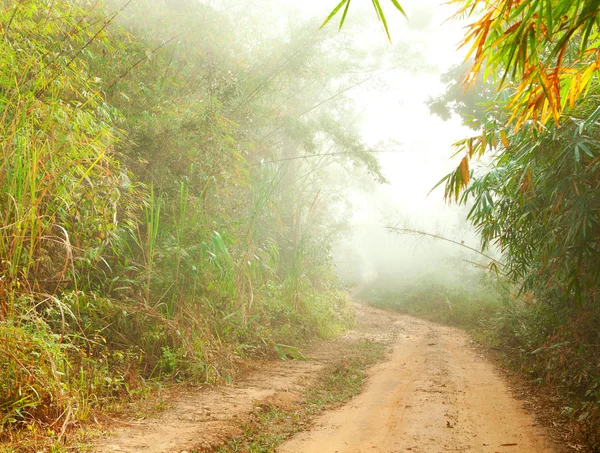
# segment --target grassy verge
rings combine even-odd
[[[345,184],[333,171],[298,160],[289,171],[278,157],[289,152],[279,140],[266,139],[262,127],[287,136],[293,153],[317,152],[331,140],[369,175],[384,181],[378,165],[358,134],[344,131],[345,118],[323,122],[297,115],[329,94],[330,86],[311,91],[311,98],[294,97],[299,85],[314,76],[323,79],[322,65],[338,54],[323,35],[303,47],[300,60],[297,45],[304,45],[309,28],[293,26],[274,41],[254,32],[251,40],[238,14],[193,0],[167,1],[158,8],[151,0],[134,2],[69,0],[0,2],[0,23],[6,24],[0,44],[1,79],[0,120],[0,451],[56,451],[69,448],[73,436],[95,419],[139,401],[155,387],[179,382],[215,384],[233,381],[244,362],[257,358],[284,357],[309,339],[333,337],[352,323],[347,297],[339,288],[330,255],[331,244],[347,220],[336,184]],[[294,70],[277,71],[263,84],[241,82],[275,57],[295,62]],[[336,87],[356,65],[343,63],[327,72],[327,82]],[[228,52],[221,52],[224,41],[210,37],[226,36]],[[286,114],[271,109],[278,104]]]
[[[243,426],[243,436],[232,440],[218,451],[222,453],[248,452],[252,453],[271,452],[287,439],[296,433],[305,430],[310,424],[312,418],[324,410],[336,407],[358,394],[364,385],[367,369],[383,358],[385,346],[379,343],[367,341],[360,341],[349,346],[339,360],[325,369],[321,374],[316,385],[310,388],[296,401],[288,405],[263,404],[258,407],[251,421]]]
[[[255,322],[253,331],[249,326],[240,326],[232,316],[225,323],[216,319],[207,319],[206,323],[215,329],[214,337],[206,334],[202,344],[190,344],[187,337],[174,338],[176,347],[164,345],[157,358],[158,366],[149,374],[140,369],[145,364],[127,349],[107,352],[105,344],[98,341],[98,350],[87,354],[84,361],[78,357],[84,353],[72,346],[71,336],[66,335],[63,344],[41,321],[36,324],[39,330],[21,333],[23,323],[9,330],[6,323],[0,323],[0,365],[0,376],[6,385],[0,385],[0,390],[13,392],[16,403],[22,405],[13,409],[15,416],[10,418],[7,401],[0,398],[0,418],[17,425],[18,429],[4,429],[0,423],[0,453],[18,453],[36,451],[63,453],[70,451],[84,451],[97,433],[89,421],[97,419],[101,421],[108,417],[128,417],[134,414],[149,416],[164,408],[157,396],[160,390],[179,383],[219,384],[232,382],[251,360],[257,359],[294,357],[296,347],[315,337],[327,338],[338,335],[353,323],[353,316],[345,298],[336,300],[341,310],[330,313],[307,313],[302,321],[283,303],[278,305],[263,303],[263,311],[269,319],[265,322]],[[40,405],[30,394],[61,405],[63,412],[44,414],[44,418],[34,418],[30,412]],[[140,321],[145,319],[150,322],[138,323],[142,332],[160,328],[162,319],[154,320],[139,316]],[[322,294],[319,303],[324,305],[331,301]],[[286,319],[295,321],[293,325],[283,324]],[[128,320],[122,312],[120,322]],[[45,379],[44,376],[56,377],[56,380]],[[271,310],[280,318],[274,320]],[[130,328],[129,333],[135,335],[136,331]],[[7,383],[15,383],[15,387],[10,387]],[[43,407],[53,407],[46,403]]]

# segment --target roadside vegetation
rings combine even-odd
[[[332,337],[353,323],[347,295],[338,285],[330,255],[332,243],[348,224],[350,205],[341,193],[349,184],[364,190],[386,182],[376,157],[353,127],[360,117],[348,93],[388,64],[377,49],[361,49],[351,36],[294,19],[279,23],[281,8],[256,18],[249,6],[226,0],[217,5],[189,0],[152,1],[0,0],[0,439],[9,451],[34,451],[45,444],[58,452],[71,431],[101,411],[118,409],[123,402],[146,395],[154,382],[231,382],[246,357],[293,357],[299,345],[313,337]],[[484,251],[498,258],[482,263],[490,273],[478,272],[459,259],[443,278],[433,273],[408,281],[382,277],[366,296],[372,302],[477,331],[535,380],[556,387],[564,399],[563,414],[577,421],[592,448],[600,449],[600,110],[598,2],[562,0],[456,0],[459,16],[474,19],[464,38],[471,51],[466,66],[447,73],[448,93],[430,101],[430,109],[444,118],[459,114],[474,134],[457,143],[458,168],[441,180],[448,201],[465,204]],[[327,19],[345,20],[351,1],[341,0]],[[388,36],[392,36],[380,0],[372,2]],[[391,1],[392,8],[403,13],[401,2]],[[465,81],[472,91],[458,89]]]
[[[430,110],[445,120],[455,113],[474,129],[474,135],[456,144],[459,157],[465,155],[456,171],[444,178],[447,199],[466,205],[467,218],[477,231],[483,253],[493,255],[488,259],[461,247],[457,240],[456,255],[437,265],[431,273],[408,279],[383,276],[362,293],[369,302],[432,320],[465,328],[479,341],[500,350],[506,363],[559,396],[560,414],[576,423],[578,433],[596,452],[600,445],[600,307],[597,297],[600,265],[598,258],[599,218],[598,165],[600,153],[600,111],[594,89],[566,108],[558,121],[544,124],[528,121],[516,128],[507,125],[513,112],[512,88],[501,88],[491,80],[482,80],[467,92],[462,89],[465,66],[451,69],[444,77],[448,87],[445,94],[429,101]],[[477,155],[483,156],[479,165],[470,163]],[[422,234],[424,240],[431,240],[431,235]]]
[[[385,182],[375,157],[350,126],[358,117],[344,89],[361,82],[378,63],[360,51],[347,52],[345,40],[333,32],[314,34],[315,26],[294,21],[278,30],[269,27],[270,17],[262,17],[265,33],[255,33],[236,2],[225,2],[216,7],[192,1],[145,2],[21,1],[0,1],[0,217],[0,437],[8,451],[29,451],[51,443],[57,450],[72,430],[102,410],[116,410],[125,402],[145,395],[154,383],[182,381],[214,383],[231,382],[245,357],[294,355],[296,347],[312,337],[331,337],[353,323],[346,294],[338,288],[328,253],[331,242],[345,228],[348,206],[338,192],[350,180],[361,186]]]
[[[466,64],[448,72],[442,80],[448,84],[446,94],[429,101],[431,111],[446,119],[458,114],[474,133],[454,145],[459,166],[442,180],[447,201],[465,205],[469,209],[467,218],[479,234],[482,251],[499,257],[484,263],[497,278],[496,291],[470,277],[473,273],[456,264],[461,273],[442,278],[435,275],[378,289],[369,297],[378,304],[390,305],[408,312],[483,332],[493,344],[503,349],[510,361],[540,383],[546,383],[563,398],[562,414],[578,422],[593,451],[600,449],[600,245],[600,96],[598,47],[600,10],[596,1],[538,0],[511,1],[455,0],[456,17],[470,19],[463,43],[469,51]],[[388,2],[373,2],[379,19],[385,21],[380,5]]]

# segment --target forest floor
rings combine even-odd
[[[527,394],[520,394],[507,378],[470,340],[463,331],[388,311],[357,304],[357,328],[340,339],[315,343],[304,352],[307,359],[263,363],[233,385],[200,389],[175,390],[163,397],[169,406],[151,418],[113,422],[94,450],[101,453],[137,452],[145,453],[190,452],[278,451],[282,453],[419,452],[486,452],[553,453],[569,451],[553,433],[546,431],[528,410],[535,407]],[[376,361],[373,354],[368,360],[357,356],[357,344],[385,345],[387,352],[380,362],[368,369],[363,387],[350,394],[331,386],[332,376],[341,376],[351,380]],[[361,392],[346,405],[336,392],[351,396]],[[355,365],[358,357],[363,367]]]

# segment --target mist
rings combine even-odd
[[[466,219],[469,208],[444,201],[442,187],[432,190],[443,176],[456,167],[457,160],[451,158],[454,143],[471,132],[457,115],[445,121],[430,111],[426,101],[443,93],[447,86],[440,80],[443,73],[464,62],[465,50],[459,48],[465,22],[449,18],[453,9],[436,1],[411,1],[404,4],[409,21],[398,14],[390,14],[392,42],[388,42],[382,27],[378,24],[370,5],[359,5],[347,21],[348,33],[352,34],[355,47],[368,49],[381,55],[376,80],[352,89],[349,95],[355,102],[360,115],[359,128],[364,141],[375,148],[387,147],[377,155],[387,182],[363,188],[354,185],[346,188],[343,194],[350,202],[350,213],[344,233],[335,243],[332,253],[339,277],[358,294],[357,288],[402,282],[413,282],[436,273],[453,280],[462,279],[465,272],[463,264],[457,271],[457,263],[476,262],[471,271],[480,272],[481,257],[457,245],[422,235],[390,231],[389,227],[413,230],[442,236],[478,248],[479,239]],[[317,24],[328,11],[322,2],[304,2],[302,15]]]
[[[593,1],[545,0],[458,0],[442,4],[435,0],[0,0],[0,419],[0,451],[80,451],[161,453],[167,451],[422,451],[496,449],[518,445],[519,451],[542,452],[542,438],[483,353],[496,356],[530,389],[544,387],[549,403],[535,404],[551,427],[571,426],[554,438],[579,451],[597,451],[600,444],[599,344],[600,306],[600,89],[598,49],[600,14]],[[313,422],[324,410],[331,410],[333,423]]]
[[[255,90],[267,88],[275,71],[293,69],[298,54],[293,54],[282,65],[260,63],[253,67],[252,58],[267,59],[280,58],[280,51],[274,43],[317,40],[323,40],[325,46],[339,48],[339,53],[328,53],[321,72],[320,89],[307,77],[299,91],[311,90],[312,101],[305,103],[295,93],[286,98],[271,97],[273,103],[290,102],[295,105],[283,113],[301,124],[324,119],[338,121],[362,148],[349,148],[318,133],[308,142],[297,141],[289,123],[285,127],[256,123],[252,127],[269,140],[260,143],[271,147],[271,151],[246,158],[265,171],[279,175],[276,190],[279,215],[285,217],[285,210],[297,211],[297,216],[288,214],[289,230],[297,242],[303,234],[317,234],[322,247],[327,248],[339,281],[359,297],[370,288],[408,284],[434,277],[456,284],[471,274],[481,275],[484,261],[475,253],[443,240],[399,231],[405,229],[436,235],[478,248],[478,238],[466,219],[469,208],[444,201],[443,187],[432,190],[441,178],[458,165],[451,145],[471,132],[457,115],[442,119],[430,111],[427,101],[443,94],[448,87],[441,80],[443,74],[464,62],[465,51],[459,47],[465,23],[451,18],[453,9],[436,1],[411,1],[403,3],[409,20],[389,10],[390,43],[370,4],[357,4],[350,13],[342,30],[320,26],[331,10],[327,3],[309,0],[301,5],[273,0],[262,0],[257,2],[199,2],[208,8],[199,14],[209,17],[213,8],[227,17],[232,25],[206,32],[202,27],[183,32],[181,36],[167,25],[153,31],[151,22],[194,10],[193,3],[172,3],[166,11],[164,5],[140,22],[142,4],[128,6],[117,19],[124,24],[167,40],[174,36],[188,47],[197,46],[205,52],[229,59],[248,51],[246,79],[256,78]],[[228,37],[231,48],[226,50],[218,33],[232,27],[235,31]],[[370,163],[348,160],[344,153],[369,155]],[[323,49],[309,49],[303,57]],[[122,2],[114,0],[113,5],[117,9]],[[290,255],[295,245],[288,243]]]

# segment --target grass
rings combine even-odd
[[[221,453],[235,453],[239,452],[260,453],[272,452],[287,439],[295,434],[308,428],[313,417],[325,410],[337,407],[360,393],[365,381],[367,369],[382,359],[384,355],[385,345],[369,341],[360,341],[350,345],[343,353],[343,357],[322,371],[316,384],[305,391],[301,396],[298,401],[287,407],[278,407],[270,405],[263,405],[257,406],[257,410],[251,422],[242,426],[243,435],[230,441],[217,452]]]
[[[453,278],[442,271],[422,276],[417,279],[395,283],[380,282],[363,291],[361,296],[372,305],[390,309],[436,322],[456,326],[473,332],[486,330],[488,322],[499,314],[509,303],[509,288],[479,272],[471,273],[465,272]]]
[[[318,186],[312,194],[281,203],[301,182],[287,178],[288,187],[282,187],[283,166],[252,165],[252,161],[279,156],[280,145],[263,142],[261,128],[284,124],[271,107],[275,99],[245,102],[254,95],[242,81],[247,70],[245,57],[232,61],[219,51],[207,51],[204,35],[223,26],[232,43],[230,16],[191,0],[183,0],[191,12],[174,29],[186,29],[188,53],[162,34],[165,23],[176,23],[170,8],[147,8],[139,1],[113,12],[110,1],[58,0],[0,1],[0,22],[5,24],[0,41],[0,248],[0,449],[17,452],[67,449],[97,414],[112,413],[150,393],[154,386],[182,382],[215,384],[232,381],[243,362],[255,358],[294,356],[297,346],[314,337],[331,338],[353,323],[347,297],[336,282],[329,251],[339,222],[337,194],[329,207]],[[306,74],[297,79],[278,80],[282,107]],[[319,142],[324,130],[311,127],[293,139],[299,143]],[[113,19],[132,10],[137,26]],[[231,107],[244,101],[244,114],[230,118]],[[255,44],[242,45],[239,55],[253,56]],[[321,67],[307,54],[304,69]],[[343,145],[352,147],[358,136]]]

